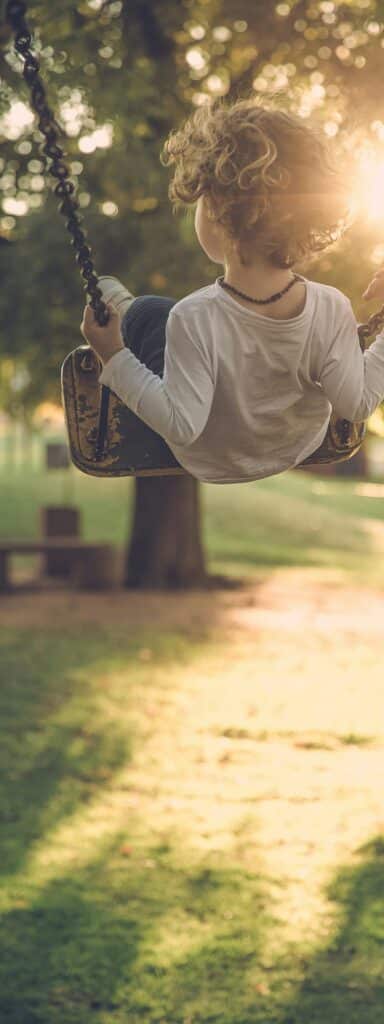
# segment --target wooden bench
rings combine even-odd
[[[79,538],[73,537],[56,537],[31,540],[12,538],[0,539],[0,592],[11,590],[10,569],[10,559],[12,554],[45,554],[51,551],[60,552],[67,555],[70,562],[70,581],[79,588],[98,589],[112,587],[115,581],[115,549],[112,545],[93,542],[85,542]]]

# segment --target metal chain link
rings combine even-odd
[[[40,66],[38,59],[31,51],[32,36],[25,18],[27,7],[25,0],[9,0],[6,4],[6,18],[15,35],[15,49],[24,61],[23,76],[30,90],[31,104],[38,117],[38,126],[46,141],[40,146],[40,151],[44,156],[47,170],[58,182],[54,189],[55,194],[62,199],[58,209],[66,219],[66,227],[72,237],[71,243],[76,253],[76,258],[82,277],[86,280],[85,289],[90,296],[90,304],[94,311],[95,317],[100,326],[107,325],[109,318],[109,312],[103,300],[86,235],[81,226],[83,219],[78,212],[79,204],[74,197],[75,186],[69,175],[69,170],[65,162],[65,154],[58,142],[61,130],[47,102],[45,89],[39,74]]]
[[[358,330],[360,341],[363,342],[370,337],[377,334],[384,326],[384,304],[377,312],[371,315],[367,322],[359,326]]]

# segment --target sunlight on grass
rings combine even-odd
[[[0,1012],[8,1024],[90,1024],[276,1024],[382,1024],[382,773],[384,705],[380,590],[369,590],[372,580],[381,581],[383,530],[380,494],[365,495],[349,482],[333,483],[290,475],[241,488],[203,488],[204,526],[211,567],[250,577],[248,586],[238,591],[169,595],[63,595],[52,595],[53,616],[30,629],[9,628],[0,634],[2,743],[0,749],[0,809],[3,821],[0,956]],[[77,496],[85,514],[85,531],[123,543],[128,487],[88,488],[82,477]],[[10,484],[1,529],[33,531],[38,489],[27,506],[19,477]],[[9,609],[25,598],[14,595],[3,603]]]
[[[381,747],[378,725],[384,718],[378,645],[318,634],[290,635],[252,627],[259,606],[239,605],[202,635],[142,630],[128,636],[120,625],[97,631],[79,626],[69,634],[37,632],[2,636],[2,664],[7,667],[1,694],[3,723],[19,715],[18,729],[2,750],[7,848],[12,858],[2,863],[4,942],[0,939],[2,1000],[10,1024],[17,1024],[26,1010],[38,1007],[38,1021],[87,1024],[91,1016],[102,1023],[221,1020],[228,1024],[287,1020],[285,1008],[306,1002],[301,992],[314,947],[334,942],[338,932],[337,900],[326,894],[326,884],[340,862],[354,864],[354,853],[377,829],[381,811]],[[351,1004],[349,1021],[359,1024]],[[312,1016],[296,1018],[312,1024]]]

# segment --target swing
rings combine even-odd
[[[84,473],[96,476],[119,476],[174,475],[185,474],[165,442],[118,399],[107,387],[100,385],[98,378],[103,366],[90,346],[83,344],[70,353],[64,361],[61,372],[62,397],[72,462]],[[41,152],[50,162],[46,161],[48,172],[58,181],[53,191],[60,198],[59,211],[66,218],[66,228],[72,236],[71,240],[95,317],[100,326],[107,325],[109,318],[108,310],[103,300],[86,235],[81,225],[83,219],[78,212],[78,203],[74,196],[75,188],[64,160],[65,154],[58,142],[60,128],[47,102],[45,90],[39,74],[39,62],[31,50],[32,37],[25,18],[27,7],[25,0],[7,0],[6,5],[6,18],[14,33],[16,53],[24,59],[23,76],[30,90],[31,105],[39,117],[38,126],[46,141],[41,146]],[[332,414],[326,437],[321,447],[297,467],[348,460],[360,450],[366,431],[366,422],[351,423]],[[365,341],[384,325],[384,306],[358,329],[360,344],[364,352]]]

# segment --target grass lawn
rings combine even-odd
[[[384,1016],[384,818],[382,808],[384,693],[382,683],[382,485],[364,493],[353,483],[329,481],[298,472],[250,486],[203,488],[204,528],[210,567],[249,578],[243,592],[165,595],[44,593],[14,594],[1,598],[0,664],[1,680],[0,813],[2,818],[0,972],[0,1024],[315,1024],[382,1024]],[[85,536],[124,542],[128,515],[128,481],[97,481],[74,472],[68,499],[82,506]],[[14,474],[3,480],[0,534],[35,534],[39,506],[61,501],[63,484],[56,475]]]
[[[242,575],[276,566],[309,566],[339,570],[357,581],[362,578],[381,583],[381,568],[376,554],[384,547],[383,484],[377,483],[366,485],[354,481],[325,479],[297,471],[245,485],[209,485],[201,488],[203,530],[208,558],[212,570]],[[129,479],[97,479],[85,476],[72,466],[70,471],[32,472],[24,468],[3,475],[0,515],[0,536],[33,536],[39,531],[39,508],[43,505],[69,503],[81,508],[84,537],[90,540],[105,540],[124,546],[130,528],[133,484]]]

